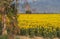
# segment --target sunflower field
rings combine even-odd
[[[60,14],[18,14],[18,19],[17,17],[18,22],[18,26],[20,29],[20,33],[16,33],[19,35],[29,36],[32,37],[36,36],[45,37],[53,38],[56,37],[60,38]],[[7,20],[8,22],[10,21],[8,20]],[[7,17],[7,19],[8,19],[8,18]]]
[[[60,14],[18,14],[18,25],[20,28],[20,35],[24,35],[28,36],[28,35],[32,37],[35,36],[40,36],[53,38],[51,37],[60,37]]]

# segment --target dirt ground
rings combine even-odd
[[[22,39],[51,39],[49,38],[37,37],[31,38],[28,36],[16,36],[17,38]],[[58,37],[54,38],[52,39],[60,39],[60,38],[56,38]]]

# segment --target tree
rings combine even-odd
[[[26,14],[31,14],[32,13],[30,7],[30,6],[27,0],[25,0],[25,8]]]
[[[7,39],[14,39],[14,36],[12,36],[13,32],[14,34],[18,33],[16,32],[19,31],[19,28],[17,24],[17,12],[16,5],[11,5],[10,3],[15,0],[0,0],[0,11],[2,18],[2,25],[4,26],[2,30],[3,30],[2,34],[5,34],[5,30],[6,30],[10,31],[8,32],[9,34],[9,38]],[[10,21],[9,24],[10,25],[7,25],[7,21],[6,17],[8,17]],[[17,3],[17,0],[16,1]],[[11,28],[10,29],[10,27],[11,27]]]
[[[7,27],[6,23],[6,19],[7,21],[6,16],[7,12],[8,14],[7,9],[9,5],[12,0],[0,0],[0,10],[2,22],[2,26],[4,26],[2,30],[2,34],[7,34],[5,33],[6,31],[6,25]]]

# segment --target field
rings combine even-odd
[[[55,27],[60,27],[60,14],[19,14],[18,16],[18,20],[19,24],[17,24],[21,27],[20,28],[24,26],[26,26],[24,27],[31,25],[29,24],[34,25],[37,23],[37,25],[43,25],[41,26],[45,25],[46,26],[48,24],[53,25]],[[32,26],[35,27],[37,26]]]
[[[50,38],[55,37],[60,37],[60,14],[18,14],[18,26],[20,27],[21,31],[21,35],[30,35],[32,37],[33,36],[37,36],[50,37]]]

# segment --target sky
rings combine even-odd
[[[30,6],[32,12],[35,13],[60,13],[60,0],[27,0]],[[17,8],[19,13],[25,13],[24,6],[24,4],[25,0],[18,0],[18,3]]]

